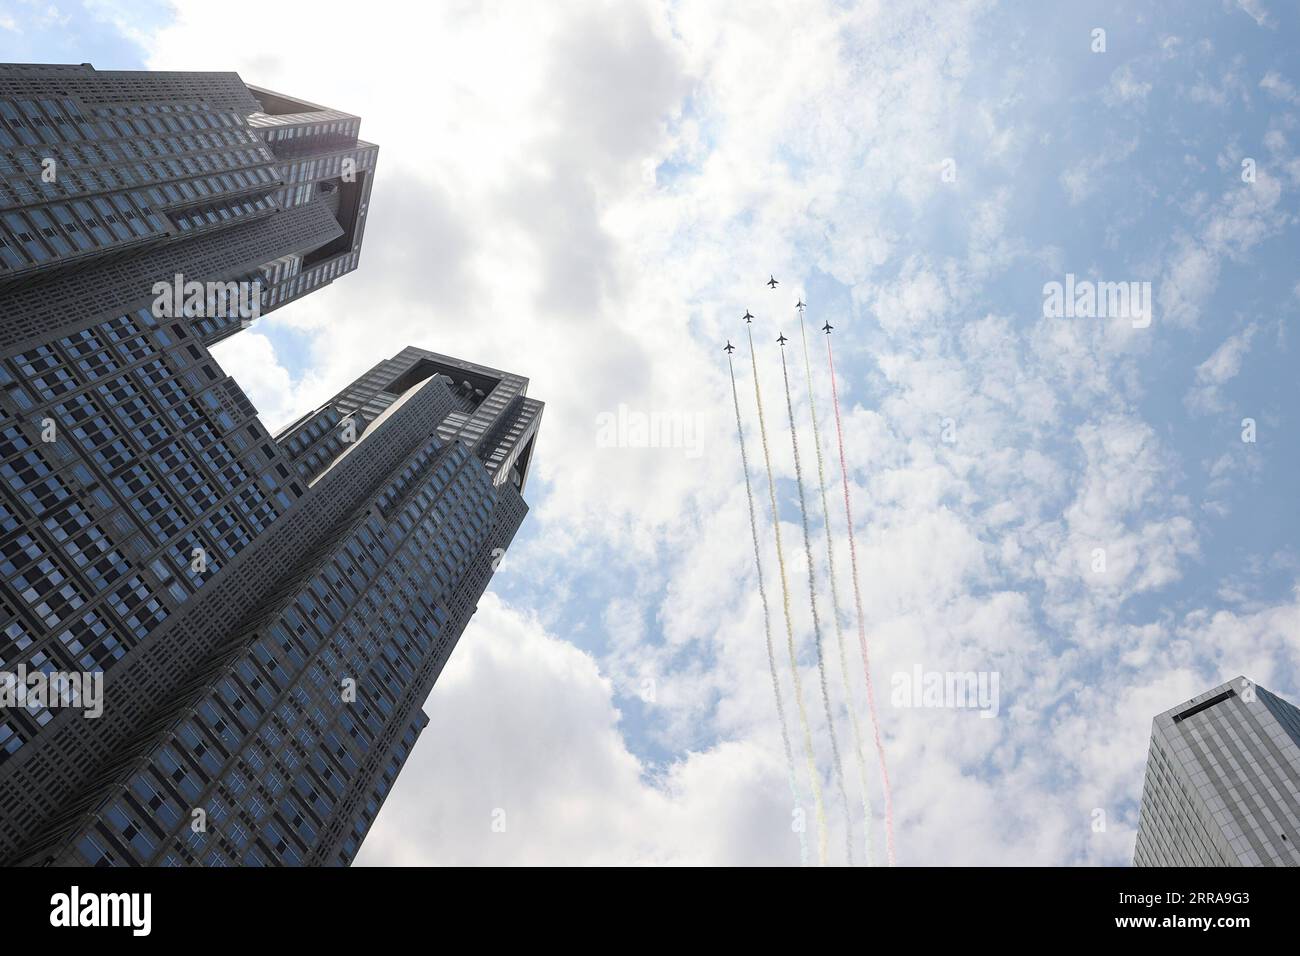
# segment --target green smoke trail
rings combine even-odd
[[[751,486],[745,440],[740,411],[733,362],[729,352],[728,360],[736,417],[739,444],[744,474],[759,590],[762,606],[766,647],[769,668],[779,720],[791,794],[795,807],[800,805],[793,757],[783,699],[780,686],[772,637],[769,606],[766,591],[757,526],[754,498]],[[804,831],[801,827],[797,831],[800,847],[801,865],[807,865],[808,849]]]
[[[763,449],[776,542],[776,550],[782,588],[784,617],[787,633],[787,645],[791,668],[797,711],[799,716],[806,759],[810,775],[815,812],[818,828],[819,865],[826,865],[828,849],[827,827],[820,780],[815,761],[811,734],[803,698],[801,681],[798,670],[791,613],[788,580],[784,559],[774,480],[771,464],[751,328],[747,325],[759,422],[760,434]]]
[[[831,746],[836,783],[840,794],[846,825],[846,849],[849,866],[853,865],[852,823],[835,728],[829,693],[822,636],[816,600],[816,579],[796,428],[789,383],[787,365],[782,347],[781,360],[794,458],[800,512],[808,570],[809,595],[817,656],[820,689],[826,717],[828,734]]]

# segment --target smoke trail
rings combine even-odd
[[[813,390],[813,381],[803,313],[801,308],[799,318],[808,391],[811,409],[812,431],[816,453],[819,491],[823,518],[826,528],[828,570],[841,679],[854,738],[854,755],[859,777],[863,803],[865,856],[868,865],[872,864],[872,817],[862,733],[850,678],[836,580],[833,539],[829,524],[829,509],[827,501],[825,471]]]
[[[816,767],[811,734],[803,698],[801,681],[798,670],[790,605],[788,578],[784,560],[774,479],[772,470],[751,328],[747,325],[760,430],[775,532],[777,558],[782,588],[784,618],[787,632],[787,646],[791,667],[794,691],[801,728],[806,759],[811,779],[812,792],[818,829],[819,865],[826,865],[828,849],[827,825],[819,775]]]
[[[845,816],[847,857],[849,865],[853,866],[852,826],[848,800],[835,730],[826,674],[823,644],[816,599],[816,583],[811,541],[794,415],[784,352],[782,347],[781,359],[791,434],[800,510],[808,571],[809,594],[816,648],[821,696],[827,720],[828,734],[832,750],[834,772]]]
[[[873,730],[874,742],[881,770],[885,805],[885,816],[888,862],[891,867],[896,863],[894,836],[892,793],[876,709],[867,644],[851,511],[847,468],[845,458],[840,409],[838,398],[830,336],[826,335],[827,349],[843,489],[857,620],[858,635],[864,670],[869,710]]]
[[[767,655],[788,772],[788,779],[792,798],[796,807],[800,805],[787,720],[778,675],[772,638],[769,607],[766,592],[756,520],[754,498],[750,481],[747,455],[732,358],[728,352],[728,361],[735,408],[739,443],[744,474],[759,589],[762,606]],[[800,847],[801,865],[807,866],[808,850],[805,831],[801,828],[797,831]]]

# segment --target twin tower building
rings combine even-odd
[[[256,319],[358,267],[378,148],[359,139],[359,117],[244,84],[235,73],[107,72],[84,65],[0,65],[0,863],[111,865],[350,864],[427,720],[421,708],[527,511],[523,496],[542,411],[523,377],[412,347],[380,363],[324,405],[273,435],[208,350]]]

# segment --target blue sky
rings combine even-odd
[[[799,862],[770,684],[722,341],[742,342],[741,311],[752,309],[798,633],[800,664],[823,786],[834,787],[819,698],[798,509],[775,343],[801,293],[816,324],[832,321],[883,732],[891,765],[901,863],[1125,863],[1130,857],[1151,716],[1240,672],[1300,700],[1295,339],[1300,302],[1296,195],[1300,187],[1300,12],[1279,0],[1068,4],[646,3],[536,9],[501,3],[398,14],[379,4],[342,36],[329,14],[308,25],[259,4],[8,4],[0,17],[0,59],[92,63],[101,68],[237,69],[246,80],[356,112],[382,153],[361,269],[231,341],[220,356],[271,423],[288,420],[408,343],[520,371],[547,406],[530,494],[532,513],[427,707],[433,720],[363,853],[362,862]],[[891,706],[890,680],[916,667],[1000,674],[1000,716]],[[1070,273],[1082,280],[1150,283],[1154,302],[1148,329],[1117,319],[1044,317],[1043,286]],[[597,418],[620,407],[698,422],[703,450],[601,446]],[[830,396],[817,354],[811,399],[799,364],[790,369],[808,478],[811,400],[827,433]],[[850,591],[838,467],[827,465],[840,593]],[[752,465],[759,460],[747,345],[736,363]],[[829,620],[823,518],[812,514],[823,620]],[[761,522],[769,594],[778,593],[770,520]],[[843,694],[832,695],[841,746],[852,744]],[[882,840],[879,781],[872,771],[873,837]],[[486,823],[502,807],[512,822],[503,835]]]

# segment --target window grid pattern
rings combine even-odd
[[[143,310],[0,361],[0,475],[8,504],[0,504],[0,588],[7,598],[0,628],[0,666],[96,671],[109,671],[180,603],[196,592],[291,504],[277,446],[266,439],[245,396],[232,381],[219,374],[207,351],[175,329],[162,328]],[[0,717],[6,739],[32,741],[48,721],[46,714],[21,711]],[[12,743],[0,753],[1,762],[19,749]]]
[[[1156,718],[1140,809],[1134,863],[1140,866],[1300,866],[1300,750],[1295,733],[1300,726],[1300,710],[1240,677]]]
[[[323,107],[295,115],[266,116],[256,94],[231,74],[161,74],[95,71],[91,67],[0,65],[0,286],[5,288],[6,320],[0,331],[0,352],[15,350],[150,304],[152,284],[179,275],[199,282],[263,279],[263,314],[321,287],[357,267],[378,148],[358,140],[359,118]],[[204,342],[211,345],[240,329],[239,321],[202,317]],[[281,276],[262,272],[264,265],[295,256],[300,266]],[[356,187],[340,189],[343,160],[355,159]],[[57,175],[47,183],[48,161]]]
[[[376,500],[393,508],[388,520],[372,513],[324,557],[289,599],[247,638],[244,649],[220,667],[197,702],[159,742],[147,762],[75,841],[80,862],[93,865],[105,860],[186,865],[302,864],[318,854],[323,833],[354,830],[353,814],[337,812],[350,803],[382,802],[414,740],[405,695],[428,657],[450,648],[440,639],[448,618],[445,606],[487,542],[496,495],[486,474],[462,445],[446,447],[434,440],[412,458]],[[386,756],[376,782],[360,772],[373,752]],[[207,830],[196,835],[191,824],[195,807],[203,809]],[[356,700],[345,701],[341,690],[348,675],[356,681]],[[395,738],[396,747],[375,748],[386,735]]]

